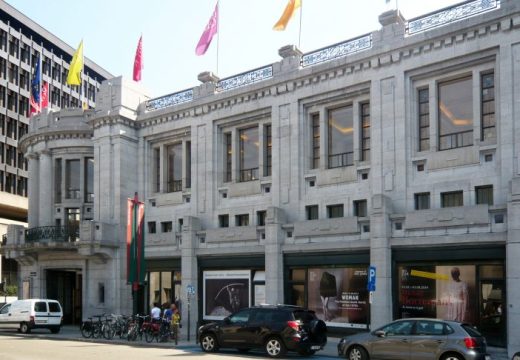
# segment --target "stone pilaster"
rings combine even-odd
[[[283,303],[283,255],[281,251],[281,247],[283,243],[284,233],[282,226],[286,221],[285,213],[282,209],[275,207],[268,207],[266,216],[265,231],[266,238],[265,243],[265,264],[266,290],[266,302],[270,304],[276,304]]]
[[[197,231],[201,230],[200,220],[197,217],[185,216],[182,230],[181,253],[181,271],[182,277],[181,288],[182,310],[181,317],[183,326],[183,330],[181,336],[187,335],[188,321],[188,311],[189,313],[190,341],[196,337],[196,332],[197,328],[199,301],[202,301],[201,294],[202,289],[198,289],[198,268],[196,252],[197,244]],[[189,284],[195,288],[195,295],[191,295],[187,294],[187,288]]]
[[[520,297],[520,264],[517,259],[520,258],[520,178],[516,177],[511,182],[511,198],[507,205],[508,225],[508,234],[506,246],[506,282],[507,294],[505,306],[506,310],[507,326],[507,332],[508,336],[507,343],[507,347],[510,352],[509,356],[512,357],[514,351],[520,351],[520,337],[517,336],[517,332],[520,327],[520,306],[518,300]]]
[[[39,162],[39,175],[38,180],[40,189],[45,189],[45,191],[39,191],[38,207],[39,211],[38,218],[38,226],[54,226],[53,215],[53,211],[49,211],[52,209],[52,195],[54,188],[50,182],[53,180],[52,171],[53,166],[50,151],[45,150],[40,153]],[[30,227],[33,227],[32,223]]]

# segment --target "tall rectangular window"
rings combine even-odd
[[[368,214],[367,209],[367,200],[357,200],[353,202],[354,208],[354,216],[361,217],[367,217]]]
[[[333,168],[349,166],[353,165],[354,138],[353,135],[353,110],[352,106],[346,106],[336,109],[330,110],[328,116],[328,167]]]
[[[240,181],[242,182],[256,180],[258,179],[259,149],[259,139],[258,126],[240,130],[239,134],[240,140]]]
[[[308,205],[310,206],[306,206],[305,211],[306,209],[306,220],[315,220],[319,219],[319,209],[318,205]]]
[[[430,122],[429,99],[429,89],[425,88],[418,91],[418,106],[419,128],[419,151],[426,151],[430,149]]]
[[[319,168],[320,164],[320,119],[319,114],[314,114],[311,116],[312,126],[312,164],[311,169],[315,169]]]
[[[161,170],[160,148],[155,148],[153,154],[154,152],[154,176],[155,180],[154,185],[154,191],[156,192],[160,192],[160,188]]]
[[[80,195],[80,160],[67,160],[66,163],[65,175],[66,179],[66,199],[79,199]]]
[[[62,159],[55,159],[54,174],[54,184],[55,194],[54,199],[55,197],[55,203],[61,203],[62,199]]]
[[[465,78],[451,81],[439,84],[438,88],[439,96],[438,108],[439,118],[439,150],[445,150],[473,145],[473,124],[472,77]]]
[[[463,192],[461,191],[452,191],[454,192],[449,192],[441,193],[441,206],[442,208],[463,206]]]
[[[222,214],[218,216],[219,223],[219,227],[222,228],[228,228],[229,226],[229,215],[227,214]]]
[[[264,176],[271,176],[272,172],[272,141],[271,126],[270,124],[265,126],[264,131],[264,146],[265,150],[264,159]]]
[[[424,193],[418,193],[414,194],[415,210],[421,210],[430,209],[430,195],[429,191]]]
[[[327,214],[328,218],[339,218],[344,216],[344,208],[343,204],[337,204],[335,205],[328,205],[327,208]]]
[[[90,203],[94,202],[94,159],[92,158],[85,158],[85,169],[84,173],[85,179],[85,202]]]
[[[168,192],[175,192],[182,191],[182,143],[178,143],[173,145],[167,146],[168,168],[168,176],[167,180],[168,186]]]
[[[154,221],[150,221],[147,223],[148,229],[148,233],[152,234],[155,233],[156,233],[156,222]]]
[[[486,186],[481,186],[475,187],[476,199],[476,204],[482,204],[493,205],[493,186],[491,185],[484,185]]]
[[[494,72],[481,75],[481,140],[485,141],[491,139],[496,139],[495,103]]]
[[[265,226],[266,215],[266,211],[264,210],[260,210],[262,211],[257,211],[257,226]]]
[[[366,161],[370,160],[370,148],[371,144],[370,133],[370,122],[371,124],[370,115],[370,103],[362,103],[361,106],[361,160]]]
[[[225,133],[224,135],[224,139],[225,155],[224,153],[225,163],[224,178],[224,182],[231,182],[232,178],[232,134],[230,133]]]
[[[186,183],[185,187],[187,188],[191,188],[191,141],[187,141],[186,144],[186,167],[185,171],[186,175],[185,177],[186,179]]]
[[[68,241],[75,241],[79,239],[79,235],[80,213],[80,209],[78,208],[67,208],[66,211],[67,219],[67,223],[66,225],[67,229]]]

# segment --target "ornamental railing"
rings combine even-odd
[[[146,101],[146,111],[153,111],[180,104],[192,101],[193,99],[193,90],[191,89],[186,90],[170,94],[157,98]]]
[[[407,24],[406,31],[407,35],[412,35],[424,31],[440,26],[457,21],[489,11],[500,8],[500,0],[469,0],[469,1],[449,7],[409,20]]]
[[[168,192],[177,192],[182,191],[182,180],[172,180],[168,182]]]
[[[79,240],[79,227],[75,226],[46,226],[44,227],[40,227],[32,228],[25,230],[25,241],[28,243],[47,242],[51,241],[58,242],[74,242]]]
[[[316,50],[312,52],[303,55],[301,62],[302,67],[310,66],[335,59],[341,57],[372,48],[372,34],[368,34],[359,37]]]
[[[341,167],[352,166],[354,163],[354,153],[352,152],[347,152],[345,153],[344,153],[329,155],[328,160],[328,168],[336,168]]]
[[[226,91],[251,84],[268,79],[273,77],[273,68],[272,64],[267,66],[263,67],[246,72],[224,79],[220,80],[217,84],[217,91]]]
[[[473,145],[473,130],[467,130],[463,131],[454,133],[439,135],[439,150],[448,150],[456,148],[471,146]]]
[[[240,182],[245,182],[249,181],[258,180],[259,176],[259,169],[257,166],[256,168],[244,169],[240,170]]]

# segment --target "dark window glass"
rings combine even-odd
[[[187,188],[191,188],[191,141],[187,141],[186,144],[186,165],[185,174],[186,182],[185,187]]]
[[[495,105],[495,94],[494,77],[494,73],[490,73],[481,75],[481,140],[485,140],[496,139]]]
[[[311,118],[312,118],[312,155],[312,164],[311,169],[315,169],[319,168],[320,160],[320,121],[319,114],[313,114]]]
[[[358,201],[354,201],[354,216],[361,217],[366,217],[367,215],[367,200],[356,200]]]
[[[94,201],[94,159],[92,158],[85,158],[85,202],[89,203],[93,203]]]
[[[242,182],[256,180],[258,179],[259,148],[259,143],[258,126],[257,126],[246,129],[242,129],[239,133],[240,141],[240,181]]]
[[[424,320],[419,320],[416,322],[415,333],[417,335],[442,335],[446,332],[445,331],[444,323]]]
[[[419,109],[418,113],[419,119],[419,151],[424,151],[429,150],[430,144],[430,134],[429,127],[430,123],[429,110],[429,89],[422,89],[418,91],[419,105]]]
[[[424,193],[418,193],[414,194],[415,206],[415,210],[419,210],[430,209],[430,194],[431,193],[428,192]]]
[[[438,105],[439,121],[439,149],[443,150],[473,145],[473,126],[472,77],[466,78],[439,84],[438,88],[439,92],[439,101]]]
[[[257,211],[257,225],[260,226],[265,226],[266,212],[265,210],[261,211]]]
[[[343,167],[353,165],[353,111],[352,106],[347,106],[341,108],[330,110],[328,118],[328,142],[329,160],[328,167],[330,168]]]
[[[370,141],[371,143],[370,134],[370,107],[369,103],[361,104],[361,160],[366,161],[370,160],[370,146],[371,148]]]
[[[80,195],[80,160],[66,160],[66,199],[79,199]]]
[[[398,321],[387,325],[382,328],[378,329],[385,332],[385,336],[407,335],[410,335],[413,327],[414,321]]]
[[[148,227],[148,233],[156,233],[156,222],[152,221],[151,221],[147,223]]]
[[[317,220],[319,217],[319,209],[318,205],[309,205],[311,206],[306,206],[306,219],[309,220]]]
[[[493,205],[493,186],[491,185],[485,185],[487,186],[483,186],[475,187],[476,199],[476,204],[482,204]]]
[[[218,220],[219,218],[219,227],[224,228],[230,227],[229,226],[229,215],[227,214],[222,214],[224,215],[219,215]]]
[[[62,199],[62,159],[55,159],[54,179],[55,195],[55,203],[61,203]]]
[[[231,133],[226,133],[225,135],[224,133],[225,149],[225,165],[224,182],[230,182],[232,179],[232,137]]]
[[[170,221],[166,222],[161,222],[161,232],[165,233],[172,232],[172,222]]]
[[[61,312],[61,309],[59,303],[55,302],[49,302],[48,304],[49,308],[49,312]]]
[[[160,153],[160,149],[158,148],[154,150],[154,161],[155,167],[154,171],[155,181],[155,192],[160,192],[160,187],[161,165],[160,167],[161,162]]]
[[[45,302],[35,302],[34,305],[34,311],[37,312],[48,312],[47,309],[47,303]]]
[[[328,218],[336,218],[343,217],[344,215],[344,208],[342,204],[339,204],[335,205],[331,205],[327,206],[327,212]]]
[[[461,191],[453,191],[455,192],[451,192],[441,193],[441,207],[445,208],[448,207],[452,207],[463,206],[463,192]]]
[[[266,125],[264,129],[265,130],[264,137],[265,156],[264,157],[264,176],[271,176],[272,172],[272,142],[271,125]]]
[[[247,214],[243,214],[239,215],[236,215],[235,218],[236,226],[248,226],[249,224],[249,215]]]
[[[168,192],[175,192],[182,191],[182,143],[178,143],[178,144],[167,146],[168,162]]]

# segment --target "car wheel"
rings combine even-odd
[[[445,360],[464,360],[464,358],[460,355],[453,353],[445,355],[442,359]]]
[[[361,347],[357,346],[353,346],[347,353],[347,359],[352,360],[368,360],[368,355],[365,349]]]
[[[20,325],[20,332],[24,334],[30,333],[30,328],[28,323],[24,322],[23,321]]]
[[[200,343],[201,349],[205,352],[216,352],[218,349],[218,344],[216,338],[213,334],[207,333],[208,334],[203,334],[200,339]]]
[[[278,358],[282,356],[286,353],[286,350],[285,346],[279,338],[275,337],[271,337],[266,341],[265,345],[265,349],[268,355],[269,356],[273,358]]]

